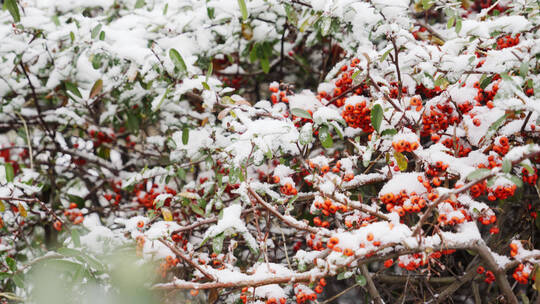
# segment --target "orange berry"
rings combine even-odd
[[[196,297],[198,295],[199,291],[200,290],[195,289],[191,289],[190,291],[190,295],[194,297]]]
[[[373,233],[369,232],[371,233],[368,233],[367,238],[368,241],[372,241],[374,238]]]
[[[58,231],[61,231],[62,229],[62,224],[61,222],[57,220],[57,222],[56,220],[53,224],[53,228]]]

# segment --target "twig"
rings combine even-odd
[[[506,274],[503,268],[500,268],[495,260],[488,247],[482,242],[476,242],[475,246],[475,250],[484,261],[490,269],[494,272],[496,281],[498,286],[508,302],[513,304],[517,304],[518,302],[517,298],[513,292],[511,287],[506,277]]]
[[[256,192],[249,187],[248,192],[254,197],[257,202],[266,208],[269,212],[273,214],[286,224],[294,228],[312,233],[319,234],[325,236],[329,236],[330,234],[328,230],[319,228],[313,227],[305,223],[299,221],[291,217],[287,217],[283,215],[273,207],[262,199]]]
[[[201,272],[202,274],[210,280],[214,282],[215,278],[207,272],[204,269],[187,257],[176,248],[175,246],[171,245],[163,239],[159,239],[159,241],[169,248],[170,250],[184,261]]]
[[[204,289],[227,288],[235,288],[248,286],[250,287],[254,287],[273,284],[281,284],[297,282],[309,282],[317,280],[326,276],[328,272],[328,268],[321,272],[314,271],[310,271],[303,273],[299,273],[288,275],[275,276],[259,278],[248,278],[239,280],[220,282],[201,283],[193,282],[189,282],[181,280],[177,280],[169,283],[157,284],[151,287],[152,290],[190,289]]]
[[[369,293],[374,302],[378,304],[382,304],[384,303],[371,277],[367,268],[366,264],[362,264],[361,266],[361,270],[362,274],[366,279]]]
[[[33,170],[34,167],[33,158],[32,146],[30,140],[30,136],[28,128],[25,120],[21,114],[17,112],[16,114],[18,115],[21,120],[22,120],[26,136],[28,148],[29,150],[30,168]]]

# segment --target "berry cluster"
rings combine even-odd
[[[479,265],[476,271],[479,274],[485,274],[485,278],[484,280],[485,282],[490,284],[490,283],[494,282],[495,278],[495,276],[492,271],[486,271],[484,267],[480,266]]]
[[[459,138],[447,137],[446,137],[441,143],[451,151],[458,151],[458,156],[461,157],[466,157],[472,150],[472,148],[461,143]],[[452,155],[452,152],[448,152],[448,153]]]
[[[406,109],[410,109],[410,107],[414,107],[417,112],[421,111],[423,107],[422,104],[422,100],[420,97],[416,96],[412,97],[409,102],[410,106]]]
[[[317,299],[317,294],[311,290],[311,289],[304,285],[300,284],[295,284],[294,286],[294,290],[297,304],[301,304],[306,302],[309,301],[313,301]]]
[[[429,136],[442,130],[446,130],[448,126],[459,122],[459,116],[454,114],[454,107],[449,103],[443,104],[431,105],[428,110],[424,111],[422,118],[422,125],[421,136]]]
[[[106,133],[102,131],[90,130],[89,133],[90,137],[95,138],[94,147],[98,147],[103,143],[111,143],[116,139],[116,135],[114,133],[106,134]],[[77,144],[74,144],[74,147],[77,148]]]
[[[398,141],[392,142],[392,146],[396,152],[411,152],[415,150],[419,147],[419,143],[417,142],[411,142],[404,140],[400,140]]]
[[[371,120],[370,116],[371,114],[371,110],[366,104],[366,100],[361,101],[354,104],[347,104],[342,112],[342,116],[348,125],[349,127],[356,128],[361,128],[364,132],[368,133],[372,133],[374,130],[371,124]]]
[[[285,84],[279,84],[276,82],[274,82],[270,84],[269,89],[272,93],[270,97],[271,100],[273,104],[277,104],[278,102],[289,103],[289,99],[288,96],[292,95],[292,92],[289,87]]]
[[[162,262],[159,266],[158,273],[162,276],[160,277],[165,278],[168,270],[174,267],[179,263],[179,259],[178,258],[174,258],[171,256],[167,256],[164,262]]]
[[[528,168],[522,168],[522,176],[523,182],[528,183],[531,185],[536,185],[538,178],[538,172],[536,168],[533,168],[534,172],[533,174],[529,174],[529,170],[526,169]]]
[[[530,264],[525,265],[521,263],[516,267],[512,276],[515,280],[521,284],[527,284],[531,273],[533,268]],[[533,275],[532,279],[534,280],[535,278]]]
[[[499,199],[503,200],[513,196],[517,187],[514,183],[513,185],[509,186],[504,186],[500,185],[493,189],[494,188],[488,188],[488,199],[491,201],[496,201],[494,200]]]
[[[509,150],[509,141],[507,137],[503,136],[498,140],[499,145],[495,144],[494,143],[493,150],[493,151],[497,152],[499,155],[503,156],[507,154]]]
[[[513,39],[511,35],[506,35],[497,39],[497,48],[498,50],[514,46],[518,44],[519,44],[520,38],[519,40],[520,34],[521,33],[517,33]]]
[[[329,216],[330,214],[334,214],[339,211],[340,212],[344,213],[348,210],[347,206],[339,203],[333,203],[331,199],[327,199],[323,202],[315,201],[314,204],[315,208],[320,209],[322,213],[326,216]]]
[[[450,200],[446,200],[439,205],[439,211],[438,222],[443,226],[451,226],[462,223],[467,220],[470,220],[471,218],[468,214],[462,207],[461,205]]]
[[[69,206],[69,210],[65,210],[64,212],[64,216],[70,220],[73,224],[77,225],[82,223],[84,219],[84,217],[81,211],[77,208],[77,204],[72,202]]]
[[[385,204],[387,212],[397,212],[401,216],[405,216],[406,213],[415,213],[419,212],[426,207],[426,200],[417,195],[416,192],[412,192],[409,194],[405,189],[396,194],[390,192],[380,196],[381,203]]]

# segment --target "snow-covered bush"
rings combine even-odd
[[[511,303],[538,301],[540,249],[539,237],[540,91],[540,9],[537,1],[445,0],[298,1],[258,0],[3,0],[0,25],[0,298],[15,302],[182,303],[190,301],[209,303],[303,303],[326,299],[364,298],[376,303],[496,301]]]

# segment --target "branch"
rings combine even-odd
[[[367,268],[366,264],[362,264],[360,268],[361,268],[362,275],[366,278],[368,289],[368,291],[371,297],[376,304],[382,304],[384,303],[373,281]]]
[[[431,214],[434,208],[440,203],[449,198],[453,195],[457,195],[466,191],[470,188],[478,183],[483,181],[494,176],[499,173],[501,169],[492,170],[489,174],[488,174],[476,180],[472,181],[465,185],[457,189],[454,189],[445,193],[440,196],[430,205],[426,211],[422,216],[416,225],[413,235],[414,237],[420,233],[422,225],[427,221],[427,219]],[[519,158],[511,162],[511,165],[514,166],[522,162],[523,160],[536,157],[540,155],[540,150],[525,154]]]
[[[288,225],[294,228],[312,233],[319,234],[325,236],[329,236],[330,234],[329,230],[313,227],[305,223],[301,222],[297,220],[292,217],[283,215],[273,207],[262,199],[254,190],[249,187],[248,192],[254,197],[257,202],[266,208],[269,212],[273,214],[283,222]]]
[[[519,303],[506,277],[505,269],[499,267],[490,250],[484,243],[476,242],[475,249],[480,256],[486,263],[489,269],[490,269],[494,272],[496,281],[501,291],[504,295],[506,299],[509,303],[515,304]]]
[[[215,278],[207,272],[201,267],[197,264],[193,262],[190,258],[187,257],[182,253],[174,246],[168,243],[163,239],[159,239],[159,241],[170,249],[170,250],[184,261],[201,272],[204,276],[205,276],[210,280],[214,282]]]
[[[291,284],[297,282],[311,282],[317,280],[326,276],[328,271],[327,269],[321,272],[311,271],[304,273],[296,273],[291,275],[271,276],[269,277],[257,278],[255,274],[243,279],[220,282],[202,283],[190,282],[182,280],[177,280],[169,283],[157,284],[151,287],[152,290],[161,290],[184,289],[206,289],[225,288],[254,287],[273,284]]]

